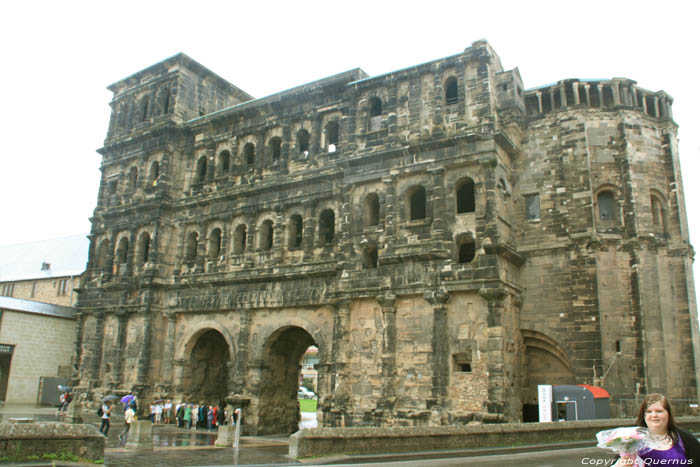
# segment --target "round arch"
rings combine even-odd
[[[175,360],[185,359],[191,353],[200,337],[209,330],[213,330],[217,331],[224,337],[229,349],[229,355],[230,361],[235,361],[235,356],[237,352],[236,344],[232,336],[228,331],[226,327],[214,320],[208,320],[193,324],[193,328],[189,330],[179,339],[179,343],[175,351]]]

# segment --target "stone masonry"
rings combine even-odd
[[[632,79],[568,80],[525,91],[518,69],[504,70],[489,43],[480,40],[456,55],[374,77],[355,69],[257,100],[181,53],[113,84],[112,117],[102,153],[102,181],[92,224],[90,258],[78,299],[79,329],[74,360],[76,386],[93,397],[135,390],[143,398],[162,397],[214,403],[223,398],[246,407],[247,433],[295,432],[300,359],[310,344],[318,347],[319,426],[436,426],[482,421],[519,421],[536,400],[536,384],[594,384],[611,392],[614,416],[624,402],[649,392],[663,392],[673,399],[698,401],[698,331],[692,265],[671,96],[642,89]]]

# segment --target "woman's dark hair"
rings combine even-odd
[[[661,394],[653,393],[655,394],[650,394],[645,397],[640,406],[636,422],[637,426],[646,427],[645,415],[648,407],[656,403],[661,403],[662,407],[667,411],[668,415],[667,431],[675,443],[678,441],[679,434],[672,412],[671,406],[667,398]]]

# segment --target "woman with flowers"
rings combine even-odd
[[[645,466],[662,465],[700,465],[700,442],[690,433],[677,427],[672,414],[671,407],[666,397],[660,394],[649,394],[643,401],[640,407],[637,418],[637,426],[648,428],[648,439],[645,447],[642,447],[638,454]],[[615,466],[633,466],[636,458],[634,454],[623,454]]]

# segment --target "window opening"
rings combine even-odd
[[[128,186],[130,191],[134,191],[136,189],[138,176],[138,169],[135,167],[131,167],[128,177]]]
[[[162,114],[168,114],[170,109],[169,110],[170,98],[170,90],[168,86],[164,86],[162,89],[161,100],[161,104]]]
[[[273,137],[270,141],[270,148],[272,161],[275,162],[279,160],[281,155],[281,139],[278,137]]]
[[[453,367],[455,372],[459,372],[470,373],[472,372],[471,363],[471,354],[464,352],[458,353],[453,354]]]
[[[244,147],[244,156],[247,167],[247,168],[251,168],[254,166],[255,160],[255,147],[253,143],[247,143]]]
[[[261,224],[260,241],[260,248],[265,251],[271,250],[273,245],[273,224],[271,220],[266,220]]]
[[[198,244],[198,232],[189,232],[186,243],[186,248],[185,259],[188,261],[192,261],[196,258],[197,254]]]
[[[614,206],[615,205],[614,198],[614,194],[610,191],[604,191],[598,194],[598,200],[599,220],[612,220],[616,219]]]
[[[155,186],[159,177],[159,163],[158,161],[154,161],[151,165],[150,172],[150,178],[149,176],[152,185]]]
[[[449,77],[445,83],[445,100],[448,105],[452,104],[456,104],[458,101],[458,90],[457,79],[454,77]]]
[[[197,166],[197,182],[200,183],[204,183],[206,179],[207,169],[207,160],[206,156],[202,156],[198,161]]]
[[[602,87],[603,99],[603,107],[606,108],[613,108],[614,106],[614,100],[613,91],[611,87],[609,86],[604,86]]]
[[[540,219],[540,205],[539,194],[534,194],[530,195],[525,195],[525,202],[526,220],[536,220]]]
[[[600,95],[598,90],[598,86],[597,84],[593,84],[589,87],[589,91],[590,105],[592,107],[599,107],[601,106],[600,99]]]
[[[142,99],[141,104],[141,116],[140,120],[143,121],[147,120],[148,115],[149,101],[149,97],[145,95]]]
[[[337,121],[330,121],[326,126],[326,136],[327,148],[329,152],[333,152],[335,150],[335,146],[339,144],[339,125]]]
[[[647,113],[648,115],[653,117],[657,117],[656,112],[654,100],[653,96],[648,95],[644,97],[644,98],[646,105]]]
[[[472,179],[467,179],[458,184],[457,195],[457,214],[467,213],[475,212],[475,196],[474,183]]]
[[[297,145],[299,149],[299,153],[302,154],[309,151],[309,140],[310,136],[308,131],[303,129],[298,131],[297,136]]]
[[[140,254],[138,259],[141,264],[144,264],[148,262],[149,254],[150,240],[150,236],[148,232],[143,232],[139,238],[139,250]]]
[[[410,220],[418,220],[426,218],[426,200],[425,189],[421,186],[414,189],[409,198],[410,202]]]
[[[58,281],[58,286],[57,295],[60,296],[64,296],[67,294],[68,284],[68,280],[66,279],[62,279]]]
[[[289,224],[289,231],[288,246],[291,248],[297,248],[302,246],[303,236],[303,220],[301,216],[297,214],[291,216]]]
[[[379,223],[379,201],[377,193],[369,193],[365,199],[365,218],[366,226],[377,226]]]
[[[335,215],[333,209],[326,209],[321,212],[319,220],[319,235],[320,239],[323,244],[327,244],[331,243],[334,239],[335,233]]]
[[[373,246],[368,246],[364,249],[362,259],[362,269],[376,269],[378,264],[378,252],[376,246],[372,245]]]
[[[223,150],[219,155],[219,169],[221,174],[223,175],[229,172],[230,168],[230,160],[231,158],[229,150]]]
[[[210,258],[215,259],[220,256],[221,248],[221,242],[222,238],[221,229],[216,228],[211,231],[209,241],[209,250]]]
[[[474,259],[475,255],[475,248],[474,239],[469,238],[462,241],[459,245],[459,256],[458,260],[460,264],[469,263]]]
[[[246,245],[247,237],[247,227],[243,224],[241,224],[236,227],[234,234],[234,238],[233,253],[239,255],[243,253],[245,249]]]
[[[664,228],[665,226],[663,206],[661,200],[655,196],[652,195],[651,198],[652,222],[653,225],[659,227]]]
[[[116,255],[117,263],[117,271],[120,275],[125,272],[125,268],[127,261],[127,256],[129,247],[129,243],[128,238],[124,237],[119,241]]]

